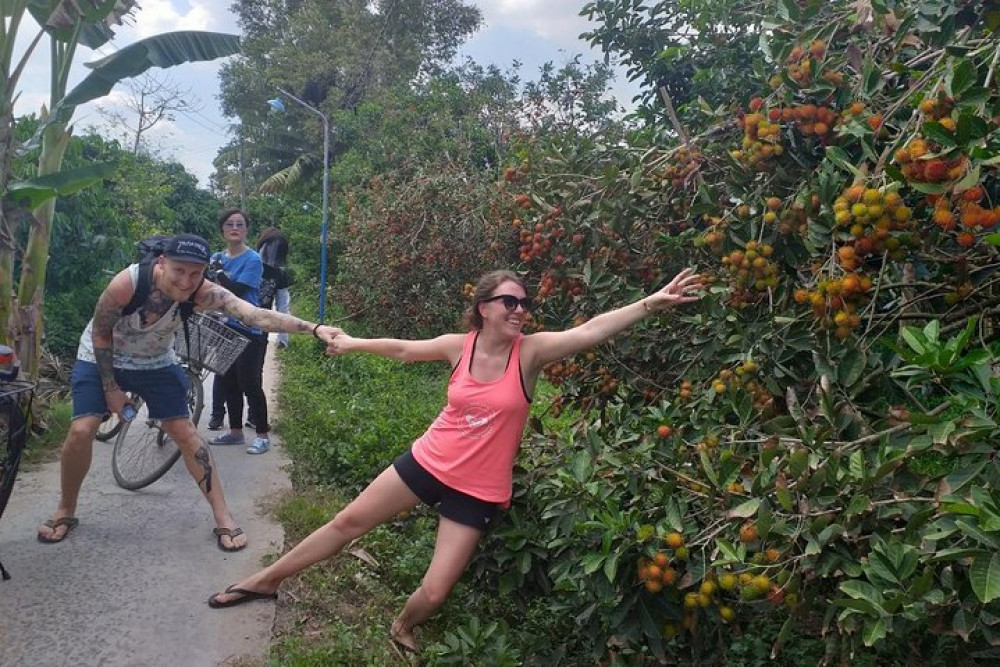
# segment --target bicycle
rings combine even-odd
[[[15,379],[20,366],[16,365],[9,371],[0,371],[0,517],[2,517],[11,495],[23,452],[27,441],[27,435],[35,386],[33,382]],[[10,575],[0,563],[0,576],[4,580],[10,579]]]
[[[136,417],[129,421],[120,420],[113,426],[118,428],[112,456],[112,469],[117,485],[127,490],[138,490],[151,484],[166,474],[181,456],[180,450],[163,429],[159,420],[150,418],[144,402],[140,397],[130,393],[130,398],[136,410]],[[211,371],[221,375],[228,370],[249,342],[247,338],[207,313],[195,313],[188,319],[184,331],[177,333],[175,348],[188,382],[188,406],[193,423],[197,426],[204,406],[203,382]],[[145,428],[137,437],[134,430],[139,428]],[[135,437],[129,439],[130,431]]]

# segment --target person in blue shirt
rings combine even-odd
[[[255,420],[256,437],[246,451],[250,454],[263,454],[269,450],[269,434],[268,411],[262,383],[262,368],[267,345],[267,335],[259,329],[247,326],[235,318],[229,317],[226,324],[248,338],[250,342],[227,372],[221,376],[217,375],[215,381],[224,396],[229,421],[230,431],[209,441],[214,445],[241,445],[245,443],[243,428],[244,394]],[[226,250],[212,255],[208,277],[254,306],[259,306],[259,292],[263,275],[263,263],[259,254],[245,244],[249,231],[249,220],[241,209],[229,209],[219,217],[219,229],[227,245]]]

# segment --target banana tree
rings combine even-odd
[[[139,75],[153,67],[169,68],[187,62],[210,60],[239,52],[239,38],[232,34],[186,31],[154,36],[134,43],[105,58],[86,65],[93,71],[67,94],[68,76],[78,45],[96,48],[113,38],[113,28],[138,9],[136,0],[0,0],[0,15],[3,19],[2,74],[0,108],[0,143],[0,148],[5,148],[3,160],[9,160],[12,137],[12,107],[17,81],[26,61],[43,36],[48,36],[52,66],[49,110],[41,109],[41,128],[28,147],[40,146],[36,178],[27,183],[10,185],[10,162],[0,163],[0,180],[6,210],[17,204],[30,211],[28,241],[22,259],[16,301],[13,296],[14,234],[5,216],[0,233],[0,335],[15,342],[25,372],[37,375],[37,360],[43,331],[44,287],[56,198],[106,176],[107,164],[72,173],[59,172],[72,131],[71,120],[77,106],[108,94],[118,81]],[[19,63],[11,70],[9,52],[26,11],[38,23],[40,31]]]

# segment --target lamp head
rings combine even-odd
[[[267,101],[268,104],[273,108],[278,111],[284,112],[286,109],[284,102],[281,98],[274,98]]]

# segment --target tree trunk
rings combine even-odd
[[[8,342],[14,339],[13,333],[16,329],[11,319],[14,312],[13,299],[13,263],[15,245],[12,224],[5,206],[0,201],[0,342]],[[0,196],[6,194],[11,175],[11,163],[13,152],[13,123],[12,104],[6,100],[0,108]]]
[[[33,217],[21,269],[18,293],[19,315],[17,340],[19,357],[22,365],[22,372],[33,378],[38,376],[41,345],[44,335],[44,289],[51,235],[51,229],[57,198],[53,198],[33,210]],[[71,135],[62,124],[50,125],[44,132],[41,153],[38,164],[38,176],[59,172]]]

